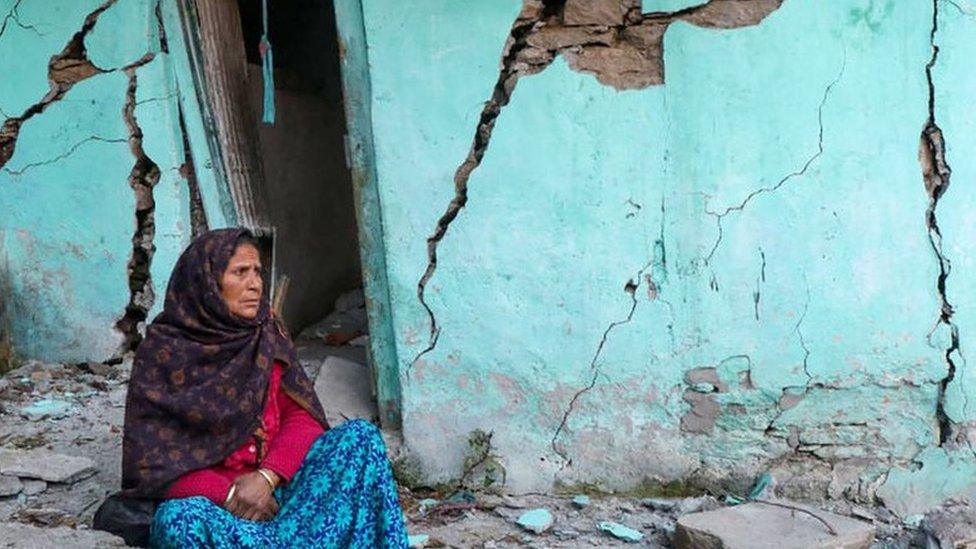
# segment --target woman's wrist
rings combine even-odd
[[[265,468],[260,468],[256,471],[265,479],[269,485],[273,492],[277,487],[280,482],[280,477],[273,471],[269,469]]]
[[[236,492],[237,487],[236,484],[231,484],[226,497],[224,501],[225,508],[232,500]]]

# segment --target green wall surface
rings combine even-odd
[[[85,0],[47,0],[43,2],[0,1],[0,120],[21,120],[11,155],[0,169],[0,271],[11,287],[11,335],[18,354],[25,357],[67,361],[104,360],[118,352],[123,336],[114,324],[123,316],[131,297],[128,267],[135,237],[155,249],[149,265],[151,293],[137,299],[151,317],[160,309],[169,272],[190,236],[188,184],[180,170],[186,159],[179,117],[181,105],[195,158],[201,194],[213,227],[227,223],[219,208],[192,85],[175,0],[121,0],[102,3]],[[160,174],[149,203],[144,195],[140,204],[128,178],[138,162],[131,139],[141,133],[142,161],[157,165]],[[49,64],[54,56],[82,69],[49,72]],[[48,78],[55,73],[76,82],[64,93]],[[148,214],[153,234],[137,228],[137,209]],[[133,128],[126,124],[126,104],[131,108]]]
[[[966,66],[976,43],[976,2],[787,0],[759,24],[727,30],[674,21],[664,35],[665,84],[619,91],[571,68],[561,55],[540,73],[522,76],[497,121],[482,163],[470,176],[467,202],[438,244],[436,268],[423,293],[439,328],[434,336],[417,285],[428,264],[428,239],[455,193],[453,176],[467,155],[486,100],[492,96],[506,39],[523,4],[517,0],[482,2],[429,0],[404,11],[392,0],[363,0],[376,171],[406,444],[422,478],[429,482],[460,478],[470,432],[493,431],[492,445],[513,489],[530,490],[586,482],[609,490],[694,478],[701,483],[746,483],[763,470],[822,496],[885,497],[905,515],[955,491],[973,491],[973,483],[936,490],[920,474],[950,475],[944,467],[918,465],[951,458],[966,472],[974,468],[972,452],[955,450],[953,437],[973,416],[974,376],[963,358],[976,297],[961,284],[971,258],[974,161],[963,152],[972,149],[976,118],[968,104],[976,83]],[[945,257],[953,263],[944,287],[956,313],[941,321],[940,264],[926,215],[931,199],[923,181],[918,142],[929,115],[929,77],[934,42],[941,49],[931,68],[935,121],[943,130],[953,183],[934,208]],[[644,1],[643,11],[675,11],[699,3]]]

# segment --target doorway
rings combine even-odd
[[[273,51],[276,122],[262,124],[263,84],[259,43],[263,31],[262,0],[234,0],[237,4],[247,66],[247,94],[251,111],[263,175],[267,222],[274,230],[274,270],[276,281],[288,278],[283,295],[282,314],[298,345],[300,360],[314,382],[332,426],[357,416],[377,422],[373,377],[368,360],[368,333],[352,183],[344,148],[345,124],[338,43],[332,1],[319,0],[290,0],[286,2],[268,2],[268,32]]]

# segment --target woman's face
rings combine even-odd
[[[238,246],[229,261],[220,281],[221,294],[231,313],[239,317],[247,319],[253,319],[257,316],[263,289],[263,282],[261,276],[261,265],[258,251],[253,245],[245,243]]]

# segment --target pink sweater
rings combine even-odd
[[[168,489],[165,497],[170,499],[203,496],[219,505],[223,504],[232,483],[237,477],[264,468],[276,472],[283,482],[288,482],[298,470],[308,450],[324,429],[311,415],[280,389],[282,366],[281,362],[275,362],[269,384],[267,402],[262,419],[262,424],[257,433],[219,464],[209,468],[192,471],[178,478]],[[262,447],[260,438],[266,441]]]

